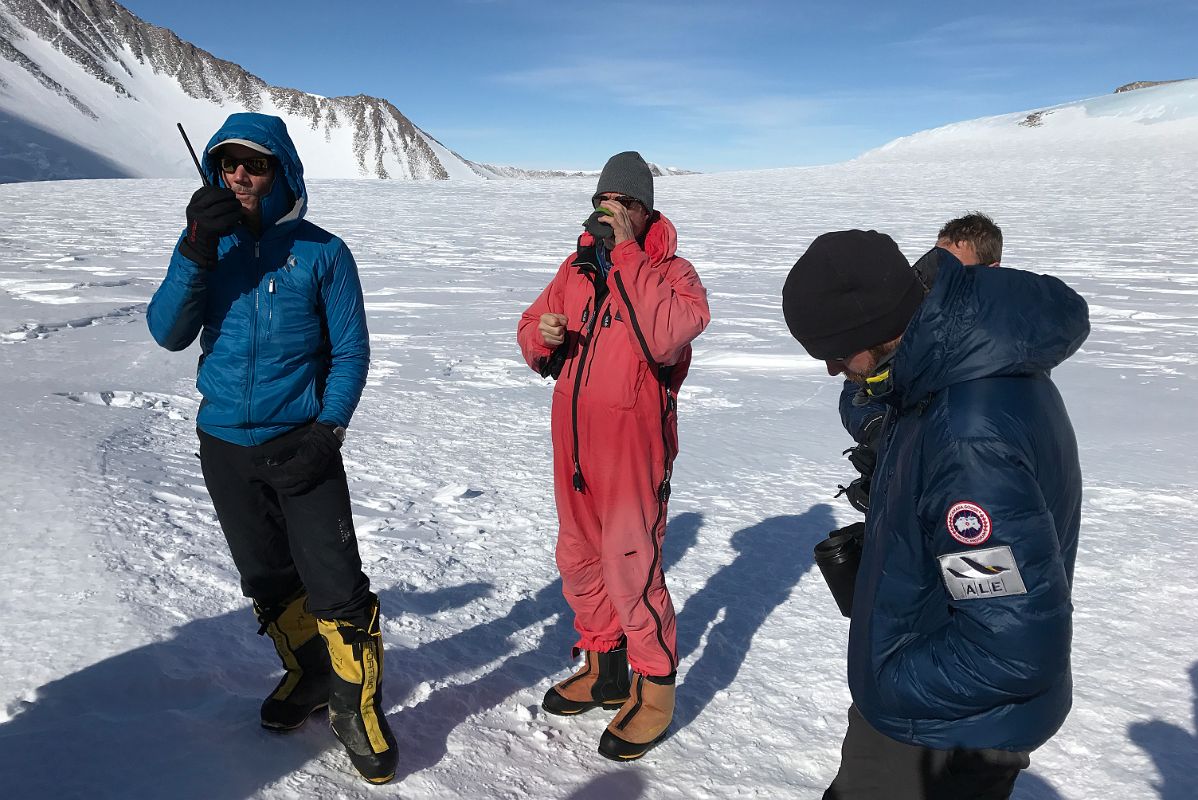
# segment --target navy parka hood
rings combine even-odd
[[[1060,365],[1076,351],[1089,335],[1088,307],[1083,298],[1057,278],[1014,269],[983,266],[965,267],[947,251],[942,251],[936,282],[913,318],[895,354],[892,371],[896,403],[906,408],[949,386],[981,378],[1024,375],[1048,371]]]

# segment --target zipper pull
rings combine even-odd
[[[272,294],[275,293],[275,279],[273,276],[269,279],[268,288],[268,292]]]
[[[260,242],[255,242],[255,259],[259,258],[260,254]]]

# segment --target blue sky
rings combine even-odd
[[[212,0],[187,4],[164,0],[125,0],[132,12],[273,83],[329,96],[363,93],[386,98],[423,129],[469,159],[524,167],[598,168],[611,153],[634,148],[658,163],[705,171],[793,166],[841,161],[902,135],[956,121],[1016,111],[1104,94],[1129,81],[1198,77],[1198,4],[1190,0],[1113,0],[968,3],[931,0],[910,7],[894,2],[777,2],[766,0],[666,2],[498,0],[361,0],[333,4],[324,0]]]

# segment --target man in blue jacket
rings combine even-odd
[[[1084,300],[1056,278],[1016,270],[965,267],[945,251],[931,290],[926,290],[891,238],[873,231],[840,231],[819,236],[794,266],[783,289],[784,312],[790,331],[812,357],[825,361],[831,374],[844,374],[886,405],[852,608],[847,672],[853,699],[839,773],[824,797],[829,800],[877,798],[1007,798],[1031,751],[1051,737],[1064,721],[1071,703],[1071,587],[1080,520],[1081,481],[1076,442],[1066,410],[1048,373],[1077,350],[1090,331]]]
[[[373,784],[392,779],[397,761],[396,745],[381,706],[382,650],[378,602],[361,567],[340,447],[367,378],[369,345],[362,291],[354,260],[344,241],[303,219],[307,205],[302,166],[282,119],[260,114],[233,113],[206,146],[202,162],[206,185],[195,192],[187,208],[187,227],[177,244],[164,280],[148,307],[148,323],[155,340],[170,351],[184,350],[199,336],[201,345],[197,383],[203,398],[197,420],[202,471],[222,528],[263,632],[271,635],[286,674],[261,707],[261,725],[276,732],[297,729],[312,712],[327,705],[332,726],[355,767]]]

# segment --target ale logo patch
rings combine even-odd
[[[949,509],[946,518],[947,530],[955,540],[967,545],[977,545],[983,543],[990,537],[992,530],[992,523],[990,517],[984,509],[975,503],[962,501],[955,504]]]
[[[939,557],[941,572],[947,589],[954,600],[980,599],[1025,594],[1027,589],[1009,546],[1002,546],[981,550],[973,550],[947,554]]]

